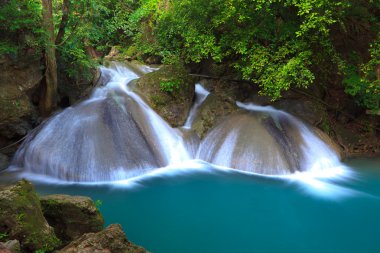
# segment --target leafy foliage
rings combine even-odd
[[[76,79],[90,76],[88,70],[98,63],[88,55],[96,53],[100,55],[108,52],[111,47],[116,45],[126,54],[159,56],[165,63],[200,63],[211,60],[217,63],[227,64],[243,78],[259,86],[262,94],[270,95],[274,99],[280,98],[282,92],[294,87],[308,87],[323,77],[327,80],[329,75],[342,74],[346,92],[355,98],[360,106],[377,109],[379,97],[379,80],[377,74],[379,63],[380,47],[379,36],[373,41],[369,50],[369,56],[356,60],[349,59],[336,50],[332,36],[338,27],[348,33],[353,20],[363,20],[370,25],[368,33],[376,34],[380,33],[379,22],[380,1],[364,0],[351,1],[347,0],[325,0],[180,0],[54,0],[54,19],[57,34],[64,23],[64,35],[61,41],[56,45],[61,65],[67,75]],[[8,0],[0,7],[0,54],[14,54],[25,48],[43,48],[45,36],[40,24],[41,14],[41,4],[39,0]],[[65,13],[63,8],[65,3],[69,3],[67,22],[63,23]],[[163,84],[163,89],[172,89],[171,84]]]
[[[341,67],[344,71],[345,77],[343,81],[345,85],[345,91],[352,96],[355,97],[358,104],[368,108],[375,109],[379,108],[380,94],[380,78],[379,80],[380,73],[378,73],[380,64],[380,33],[376,40],[371,44],[369,52],[370,52],[371,58],[367,63],[364,63],[357,66],[350,64],[345,64]]]
[[[180,1],[160,0],[141,0],[141,5],[132,15],[130,19],[133,24],[140,23],[135,38],[137,47],[144,53],[162,56],[164,62],[172,63],[180,60],[197,63],[211,59],[216,62],[228,62],[230,66],[239,72],[244,79],[252,81],[261,87],[261,93],[271,96],[275,99],[281,97],[281,92],[292,87],[306,87],[314,83],[317,75],[323,75],[324,66],[318,66],[322,62],[329,62],[342,65],[343,59],[335,49],[331,37],[331,28],[345,25],[352,16],[357,15],[358,10],[364,12],[368,9],[375,9],[379,7],[374,1],[358,1],[354,3],[347,0],[332,1],[322,0],[212,0],[208,1],[198,0],[184,0]],[[373,97],[364,100],[363,92],[377,85],[373,81],[374,59],[367,64],[363,63],[359,68],[361,82],[348,85],[346,91],[359,99],[361,105],[371,107],[376,99],[372,96],[373,92],[366,93]],[[378,24],[379,20],[375,15],[367,15],[366,19]],[[349,72],[341,70],[342,74],[354,77]],[[361,91],[353,92],[352,89]]]
[[[166,92],[171,93],[180,89],[180,84],[182,83],[178,80],[170,80],[166,81],[161,81],[160,84],[160,90]]]
[[[39,0],[10,0],[3,3],[0,7],[0,55],[9,54],[15,55],[25,48],[41,49],[41,45],[43,45],[44,31],[41,27],[41,16],[40,18],[41,10],[41,5]]]

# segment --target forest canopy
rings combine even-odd
[[[280,97],[282,92],[293,87],[307,87],[311,85],[319,85],[326,89],[337,83],[331,81],[331,76],[336,76],[346,93],[354,97],[357,103],[366,108],[379,108],[380,90],[379,75],[380,67],[380,30],[379,26],[380,2],[369,0],[338,0],[334,1],[324,0],[191,0],[77,0],[53,0],[54,20],[58,58],[68,75],[75,77],[81,71],[95,65],[94,55],[104,55],[114,46],[118,46],[123,53],[137,57],[150,56],[159,57],[163,63],[174,64],[201,64],[205,61],[211,61],[226,68],[260,88],[262,94],[268,95],[275,99]],[[41,3],[37,0],[2,0],[0,11],[0,54],[14,55],[28,48],[43,50],[46,42],[45,33],[41,24]]]

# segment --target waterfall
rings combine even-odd
[[[193,122],[197,115],[199,108],[202,104],[209,94],[209,92],[199,83],[195,85],[195,94],[196,94],[194,103],[190,111],[187,119],[183,127],[189,129],[191,129]]]
[[[273,108],[269,106],[265,107],[252,104],[245,104],[237,102],[237,106],[245,110],[231,115],[209,132],[202,142],[197,154],[198,158],[214,164],[245,171],[263,174],[283,175],[293,173],[299,171],[318,171],[331,168],[336,166],[340,163],[339,158],[336,152],[319,138],[312,130],[299,120],[287,113]]]
[[[111,63],[109,67],[101,67],[103,86],[95,89],[89,99],[66,109],[47,120],[29,134],[15,155],[12,166],[34,174],[46,175],[66,181],[91,182],[119,180],[140,176],[159,168],[195,159],[200,159],[210,163],[248,172],[275,175],[282,175],[305,171],[318,171],[330,168],[339,163],[339,156],[307,126],[291,115],[273,108],[237,103],[241,110],[223,119],[201,140],[191,128],[201,106],[209,94],[200,84],[196,84],[196,96],[186,122],[182,128],[174,129],[130,88],[131,84],[142,75],[155,70],[149,67],[130,64],[124,65]]]
[[[128,84],[142,74],[152,70],[132,65],[124,65],[114,64],[107,68],[101,68],[103,81],[107,82],[106,86],[96,89],[89,99],[77,105],[68,108],[48,120],[30,134],[15,155],[13,167],[22,167],[24,171],[47,175],[57,178],[70,181],[103,181],[123,179],[141,175],[152,169],[162,167],[175,162],[179,162],[190,159],[185,147],[181,131],[173,129],[160,117],[139,97],[128,88]]]

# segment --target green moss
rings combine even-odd
[[[60,242],[55,235],[52,228],[48,224],[43,216],[38,196],[36,194],[33,187],[29,182],[22,180],[15,185],[5,188],[0,191],[0,224],[3,224],[0,227],[0,232],[9,234],[9,238],[19,240],[23,249],[26,251],[33,251],[39,249],[46,249],[46,251],[51,251],[61,245]]]
[[[159,70],[145,75],[137,81],[136,90],[148,103],[161,116],[170,124],[174,127],[180,126],[185,123],[188,113],[191,107],[194,95],[194,82],[193,78],[189,76],[186,70],[179,65],[162,66]]]

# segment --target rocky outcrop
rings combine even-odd
[[[65,63],[60,63],[58,71],[58,91],[59,99],[58,103],[59,107],[64,108],[75,104],[81,101],[89,96],[99,78],[100,78],[100,73],[99,69],[93,68],[89,68],[78,71],[78,75],[74,78],[67,75]]]
[[[175,127],[182,126],[185,122],[192,105],[195,87],[193,78],[191,78],[183,68],[172,66],[163,66],[159,70],[145,75],[136,82],[135,88],[135,92],[144,98],[149,105],[151,107],[172,126]]]
[[[0,148],[5,146],[17,140],[31,130],[37,118],[37,112],[33,102],[33,96],[38,88],[43,76],[42,73],[40,59],[40,55],[36,54],[33,52],[26,52],[23,57],[13,58],[6,56],[1,56],[0,61],[0,139]],[[8,155],[14,153],[14,149],[3,150]]]
[[[76,240],[72,242],[63,249],[58,251],[58,253],[117,253],[143,253],[148,252],[141,247],[135,245],[127,240],[123,231],[120,225],[116,224],[112,224],[102,231],[97,233],[91,233],[85,234]]]
[[[60,245],[59,239],[55,236],[53,228],[50,227],[43,215],[38,197],[35,192],[33,186],[28,182],[23,180],[14,185],[0,187],[0,233],[6,234],[9,239],[17,239],[21,244],[22,249],[27,252],[38,250],[50,251],[56,248]]]
[[[100,213],[91,199],[87,197],[63,195],[48,195],[40,198],[43,213],[48,222],[54,229],[56,236],[63,241],[62,242],[66,243],[76,239],[86,233],[102,231],[104,222]]]
[[[193,123],[193,128],[195,132],[199,135],[199,137],[203,138],[209,130],[215,126],[221,119],[230,114],[239,110],[239,109],[236,105],[236,101],[243,101],[249,96],[250,88],[246,83],[232,83],[228,81],[208,79],[209,80],[201,80],[200,83],[211,93],[206,99],[199,109],[198,114]]]
[[[0,253],[43,252],[97,253],[141,253],[146,252],[146,250],[128,241],[120,225],[115,224],[110,226],[103,230],[103,218],[90,198],[78,196],[56,195],[44,196],[39,199],[30,182],[23,180],[13,185],[4,186],[0,186]],[[56,237],[54,231],[63,242],[63,243]],[[41,201],[43,209],[42,213],[40,201]],[[63,245],[67,245],[65,248],[61,249]],[[54,230],[50,225],[54,226]]]

